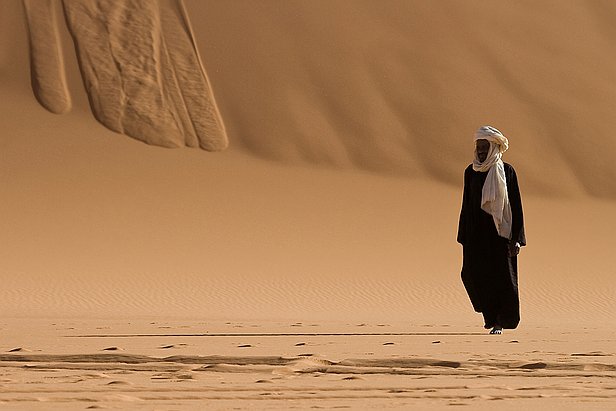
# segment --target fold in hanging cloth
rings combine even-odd
[[[476,149],[474,155],[473,170],[488,173],[482,189],[482,195],[481,208],[492,216],[499,236],[509,239],[511,238],[512,216],[508,195],[507,186],[502,155],[508,148],[508,140],[500,131],[493,127],[489,126],[483,126],[478,129],[475,135],[474,141],[482,139],[489,141],[490,147],[487,157],[483,162],[479,161]]]

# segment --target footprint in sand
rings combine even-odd
[[[116,386],[133,385],[133,384],[127,381],[119,380],[116,380],[109,382],[105,385]]]
[[[522,365],[519,367],[517,367],[521,369],[534,370],[539,369],[543,369],[547,368],[547,364],[543,362],[536,362],[532,363],[529,363]]]
[[[163,345],[158,348],[162,349],[166,349],[177,348],[183,347],[188,345],[185,343],[180,343],[178,344],[173,344]]]
[[[31,350],[23,348],[24,347],[18,347],[11,349],[6,352],[31,352]]]
[[[86,373],[88,374],[83,374],[79,376],[85,380],[86,379],[107,379],[112,378],[108,375],[103,373]]]
[[[113,374],[120,375],[127,375],[134,374],[134,371],[126,370],[121,370],[113,372]]]
[[[176,373],[172,372],[170,373],[162,373],[156,374],[151,377],[152,380],[189,380],[194,378],[192,374],[184,372],[185,373]]]
[[[605,353],[604,353],[600,351],[591,351],[593,352],[585,353],[572,353],[571,356],[612,356],[615,354]]]

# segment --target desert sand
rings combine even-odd
[[[0,245],[0,408],[14,410],[145,409],[438,408],[606,410],[616,407],[616,288],[614,263],[616,208],[615,70],[616,8],[610,1],[546,2],[294,1],[175,1],[146,2],[151,18],[139,20],[141,8],[120,9],[93,2],[0,1]],[[508,135],[511,146],[504,159],[516,167],[522,191],[528,244],[520,255],[521,325],[499,337],[487,335],[460,282],[461,247],[455,242],[464,168],[471,162],[474,129],[491,123]],[[115,28],[107,38],[113,58],[94,47],[103,35],[96,23]]]

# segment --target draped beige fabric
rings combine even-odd
[[[489,126],[482,126],[477,131],[475,135],[475,141],[482,139],[490,141],[490,149],[484,162],[480,162],[475,148],[473,167],[474,171],[488,172],[482,191],[482,197],[481,208],[492,216],[499,236],[510,239],[511,233],[512,214],[508,196],[504,165],[502,158],[503,153],[508,149],[508,140],[500,131],[493,127]]]

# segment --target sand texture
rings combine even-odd
[[[212,151],[222,150],[228,145],[225,130],[196,47],[188,18],[181,0],[141,1],[136,0],[114,1],[96,1],[68,0],[62,2],[68,26],[72,35],[83,80],[94,116],[104,125],[112,130],[151,144],[168,147],[190,146]],[[63,113],[71,107],[66,89],[60,50],[56,34],[58,30],[51,1],[25,1],[30,31],[30,49],[34,92],[42,105],[55,113]]]
[[[555,336],[550,329],[531,327],[512,336],[495,337],[477,333],[466,327],[441,325],[427,326],[403,326],[404,332],[395,324],[345,324],[253,322],[111,321],[86,322],[74,321],[35,321],[35,339],[27,346],[17,346],[24,325],[6,321],[0,324],[5,335],[0,356],[0,403],[16,410],[81,410],[91,408],[114,409],[245,409],[307,409],[316,407],[328,409],[494,409],[514,410],[520,407],[571,410],[607,410],[614,405],[613,393],[616,388],[616,353],[608,332],[597,328],[567,329],[567,338]]]
[[[333,1],[66,1],[2,0],[0,10],[0,410],[158,409],[327,409],[612,410],[616,408],[616,274],[614,261],[616,216],[616,116],[615,5],[610,1]],[[462,251],[456,239],[464,170],[471,161],[473,132],[482,124],[492,124],[509,136],[510,148],[503,157],[516,168],[522,195],[528,244],[518,257],[522,323],[502,336],[487,336],[480,314],[474,313],[460,278]],[[217,152],[165,149],[183,145]]]
[[[227,125],[231,143],[262,157],[293,163],[304,163],[357,168],[404,176],[422,176],[457,185],[462,164],[468,164],[468,151],[472,149],[472,133],[480,124],[493,124],[511,138],[510,161],[526,170],[526,191],[554,194],[590,194],[605,198],[616,198],[616,163],[602,153],[616,153],[615,126],[616,90],[613,86],[616,69],[616,34],[612,23],[616,17],[616,3],[609,0],[569,2],[524,0],[520,1],[390,0],[383,2],[369,0],[307,1],[297,0],[260,2],[249,7],[242,1],[222,2],[186,1],[187,10],[202,17],[195,35],[208,61],[208,71],[217,90],[221,90],[218,102]]]

